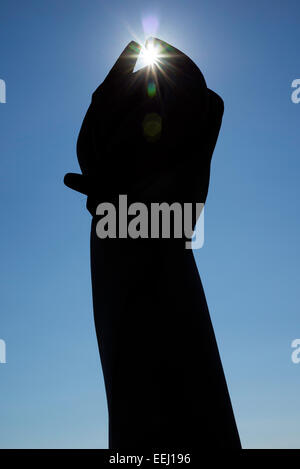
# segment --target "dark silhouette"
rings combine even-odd
[[[109,448],[177,448],[240,448],[240,442],[216,341],[204,293],[192,250],[185,249],[184,239],[108,239],[99,239],[96,234],[96,207],[101,202],[113,202],[117,208],[119,194],[128,194],[128,203],[139,201],[150,206],[150,202],[205,202],[208,190],[211,159],[220,129],[224,107],[222,99],[206,86],[205,79],[197,66],[184,54],[170,45],[155,39],[162,49],[158,64],[133,72],[140,46],[133,41],[127,46],[104,81],[93,94],[91,103],[81,127],[77,145],[77,153],[82,175],[69,173],[65,177],[65,185],[88,195],[87,206],[92,215],[91,240],[91,268],[95,324],[105,382],[109,414]]]

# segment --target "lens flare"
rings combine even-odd
[[[155,96],[156,94],[156,86],[154,82],[155,81],[150,80],[148,83],[147,89],[148,95],[151,98]]]
[[[156,36],[159,26],[159,20],[157,16],[153,15],[149,15],[142,18],[142,23],[145,37]]]
[[[149,142],[153,142],[157,141],[160,137],[162,129],[162,120],[161,116],[156,113],[150,113],[145,116],[143,123],[144,135],[147,141]]]

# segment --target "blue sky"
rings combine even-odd
[[[7,364],[0,364],[0,448],[106,448],[108,439],[106,401],[93,321],[89,263],[90,214],[85,210],[85,197],[64,187],[62,182],[65,172],[78,170],[75,148],[78,132],[93,91],[104,78],[122,49],[135,36],[144,40],[143,20],[151,14],[159,20],[157,36],[187,53],[201,68],[209,86],[223,97],[225,104],[223,125],[213,158],[210,188],[205,211],[205,245],[194,253],[206,293],[242,442],[244,448],[300,448],[299,404],[300,366],[291,362],[291,341],[300,337],[299,260],[300,249],[299,188],[300,106],[291,102],[291,82],[300,76],[299,44],[300,40],[300,4],[295,1],[264,0],[260,2],[210,0],[166,2],[77,0],[25,1],[3,0],[0,9],[0,79],[6,80],[7,104],[0,104],[1,198],[1,297],[0,338],[6,340]]]

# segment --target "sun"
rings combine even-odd
[[[151,66],[157,63],[159,54],[158,47],[153,44],[152,42],[148,43],[146,47],[144,46],[142,49],[141,54],[141,58],[143,62],[146,66]]]

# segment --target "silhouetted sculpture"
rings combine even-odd
[[[88,195],[87,206],[93,216],[91,230],[91,267],[95,324],[105,382],[109,414],[109,448],[200,448],[240,448],[240,442],[224,375],[204,293],[192,250],[185,249],[184,239],[109,239],[100,239],[96,233],[96,207],[101,202],[113,202],[117,208],[119,194],[128,194],[128,203],[136,201],[143,202],[149,206],[151,202],[205,202],[208,190],[211,159],[220,128],[224,108],[222,99],[207,87],[203,75],[195,64],[184,54],[167,44],[159,42],[162,49],[159,64],[133,72],[140,46],[133,41],[128,45],[104,81],[93,94],[91,103],[82,125],[77,144],[77,152],[82,175],[69,173],[65,177],[65,185]],[[150,130],[146,128],[149,115],[154,117]]]

